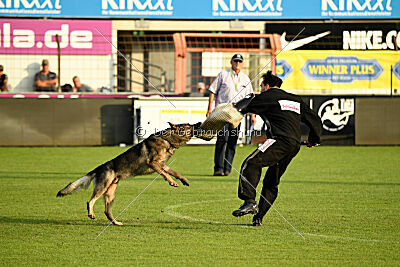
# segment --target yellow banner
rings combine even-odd
[[[383,89],[387,90],[391,88],[391,66],[393,66],[392,84],[392,88],[400,89],[400,52],[394,51],[337,51],[333,50],[315,51],[295,50],[297,51],[285,51],[278,55],[276,65],[276,74],[284,80],[282,87],[284,89],[347,89],[351,90],[358,89]]]

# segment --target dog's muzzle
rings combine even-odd
[[[200,127],[202,123],[200,122],[197,123],[192,125],[194,130],[198,130]]]

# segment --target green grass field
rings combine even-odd
[[[87,218],[86,203],[93,187],[64,198],[56,198],[56,193],[68,183],[78,178],[100,164],[114,157],[126,149],[117,147],[62,148],[0,148],[0,239],[1,265],[49,265],[53,266],[88,265],[96,266],[133,265],[246,265],[250,266],[281,265],[381,265],[392,266],[400,264],[400,147],[320,147],[313,149],[303,148],[294,160],[283,177],[275,207],[304,235],[305,240],[289,226],[273,209],[266,216],[262,227],[251,227],[251,215],[235,218],[230,213],[242,203],[237,197],[238,173],[233,173],[232,177],[213,177],[213,146],[186,146],[178,150],[171,166],[191,181],[191,187],[172,188],[162,178],[158,178],[118,219],[123,222],[125,226],[111,226],[95,239],[108,223],[103,213],[104,205],[100,198],[95,206],[96,220]],[[114,216],[122,210],[155,178],[155,174],[133,178],[120,182],[114,204]],[[238,147],[234,165],[238,170],[244,159],[255,147]]]

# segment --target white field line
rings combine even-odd
[[[226,223],[217,221],[209,220],[202,219],[180,214],[181,213],[174,211],[177,209],[186,206],[197,205],[216,202],[222,202],[236,200],[236,198],[230,198],[228,199],[199,201],[168,206],[162,209],[165,214],[181,219],[195,222],[199,222],[209,224],[219,224],[219,225],[223,224],[227,225]],[[308,233],[302,233],[305,235],[312,237],[330,239],[336,239],[349,241],[362,242],[377,243],[400,244],[400,241],[394,241],[371,239],[363,239],[346,236],[341,236],[327,235]],[[293,235],[293,234],[297,234],[291,231],[279,230],[274,230],[272,231],[280,232]],[[252,226],[241,226],[249,229],[255,228]],[[273,229],[268,229],[271,230]]]

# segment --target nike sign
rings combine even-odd
[[[296,40],[289,42],[285,39],[286,35],[286,32],[283,33],[280,38],[281,43],[282,51],[286,51],[293,50],[310,43],[331,33],[330,31],[326,31],[326,32],[321,33],[314,36],[307,37],[302,39]]]

